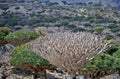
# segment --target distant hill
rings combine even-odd
[[[120,10],[120,0],[0,0],[0,2],[19,2],[30,1],[34,1],[47,2],[58,2],[58,3],[62,1],[66,1],[66,2],[71,4],[78,3],[85,3],[94,2],[92,3],[100,2],[104,5],[110,5],[118,7]]]

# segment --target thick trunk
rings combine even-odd
[[[66,79],[76,79],[76,75],[70,74],[66,74]]]
[[[87,76],[81,75],[78,76],[74,75],[66,75],[66,78],[63,79],[89,79]]]
[[[40,78],[43,79],[47,79],[46,72],[46,70],[42,71],[40,73]]]
[[[37,79],[37,71],[34,71],[33,75],[33,79]]]
[[[70,75],[66,77],[68,78],[66,79],[76,79],[76,77],[72,75]]]
[[[40,71],[40,72],[35,71],[33,75],[34,79],[40,78],[41,79],[47,79],[46,73],[45,69],[44,71]]]

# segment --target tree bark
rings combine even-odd
[[[67,74],[66,76],[67,77],[63,79],[89,79],[88,77],[83,75],[79,75],[78,78],[75,76],[77,75],[71,75]]]
[[[43,79],[47,79],[46,70],[42,70],[44,71],[39,72],[40,78]]]
[[[76,75],[74,74],[66,74],[66,79],[76,79]]]
[[[42,71],[39,72],[35,71],[33,75],[34,79],[40,78],[41,79],[47,79],[46,70]]]
[[[37,79],[37,71],[34,71],[33,76],[34,79]]]

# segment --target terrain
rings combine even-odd
[[[67,2],[62,0],[43,0],[17,0],[0,0],[0,27],[7,27],[11,29],[11,32],[15,33],[16,32],[21,30],[25,30],[29,29],[32,30],[39,27],[42,27],[46,29],[48,34],[51,34],[61,32],[59,33],[66,32],[88,32],[104,37],[105,40],[110,41],[115,44],[115,48],[113,44],[113,49],[111,49],[112,53],[116,51],[117,48],[119,54],[120,36],[120,12],[119,7],[120,1],[118,0],[111,0],[105,1],[107,0],[102,0],[102,3],[99,3],[99,0],[98,1],[98,3],[94,3],[95,0],[68,0]],[[15,46],[7,44],[0,48],[1,69],[3,69],[1,73],[2,77],[6,76],[7,75],[8,79],[13,79],[13,77],[17,77],[14,79],[16,79],[22,75],[22,77],[24,73],[24,79],[25,77],[27,72],[27,79],[32,76],[30,72],[20,70],[19,69],[14,71],[16,71],[20,71],[19,74],[16,75],[17,72],[16,72],[13,74],[14,68],[12,68],[14,66],[8,66],[10,65],[2,62],[7,62],[10,56],[11,49],[15,48]],[[59,78],[65,74],[57,72],[56,73],[56,69],[53,69],[53,75],[51,72],[52,70],[47,72],[48,74],[48,76],[52,76],[52,79],[54,75],[55,77],[57,73],[57,77],[55,78]],[[115,77],[115,79],[119,79],[119,76],[117,71],[116,70],[112,77]],[[13,69],[12,74],[13,75],[10,74],[5,74],[6,69],[11,72],[11,69]],[[23,39],[19,37],[17,40],[21,39]],[[94,2],[92,3],[88,2],[90,1]],[[110,77],[108,77],[106,78],[110,79]]]

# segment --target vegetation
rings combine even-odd
[[[16,45],[20,45],[30,41],[38,37],[39,37],[39,33],[38,33],[33,30],[22,30],[18,31],[11,33],[5,37],[6,40],[16,46]]]
[[[71,31],[74,32],[80,32],[87,31],[83,28],[79,27],[75,28]]]
[[[107,70],[105,71],[110,70],[119,70],[120,68],[120,59],[114,57],[107,54],[102,54],[98,56],[97,56],[87,64],[86,64],[84,68],[80,69],[83,71],[92,71],[103,70]]]
[[[102,26],[95,26],[97,27],[93,28],[94,30],[100,33],[104,30],[104,27]]]
[[[109,34],[105,36],[106,41],[107,40],[109,40],[113,39],[113,36]]]
[[[5,37],[10,33],[10,29],[6,27],[0,27],[0,40],[4,40]]]
[[[0,27],[0,47],[5,45],[6,43],[7,45],[7,42],[4,38],[9,34],[11,30],[9,28],[5,27]]]
[[[20,46],[17,46],[11,53],[9,62],[10,64],[15,66],[18,67],[22,68],[26,70],[26,69],[31,71],[32,72],[33,72],[34,79],[38,78],[37,77],[36,74],[37,76],[38,72],[44,72],[42,73],[46,74],[45,70],[48,68],[50,67],[48,66],[51,66],[47,60],[42,58],[42,57],[37,55],[37,54],[33,52],[24,45]],[[45,78],[45,75],[44,76]]]
[[[119,46],[117,51],[113,53],[113,56],[120,59],[120,46]]]
[[[103,76],[112,74],[116,72],[119,72],[120,68],[120,47],[116,45],[113,44],[106,52],[97,56],[81,68],[80,69],[80,73],[86,75],[90,77],[88,78],[94,79],[99,78]],[[86,72],[88,73],[85,73]]]
[[[33,52],[24,45],[20,45],[22,46],[17,46],[11,53],[11,57],[9,62],[10,62],[11,65],[16,65],[23,66],[27,64],[29,64],[33,66],[34,67],[38,65],[43,66],[48,66],[49,64],[49,62],[36,54],[36,53]]]
[[[52,64],[62,69],[65,69],[70,76],[70,78],[68,79],[72,79],[72,77],[75,77],[75,73],[79,70],[78,69],[84,65],[91,59],[98,54],[102,53],[103,52],[107,49],[109,44],[105,42],[102,38],[97,38],[99,37],[95,35],[90,33],[82,32],[73,33],[67,32],[68,33],[63,33],[51,34],[44,36],[46,37],[40,38],[39,38],[31,43],[31,44],[28,45],[28,49],[29,48],[32,50],[37,52],[38,54],[46,59]],[[92,49],[94,50],[91,50]]]
[[[82,72],[87,71],[87,72],[92,71],[97,71],[102,70],[108,72],[106,71],[113,70],[119,70],[120,72],[120,48],[118,44],[120,44],[120,41],[116,39],[120,39],[120,22],[119,18],[120,16],[120,12],[116,10],[109,6],[104,6],[100,4],[89,3],[88,5],[81,3],[76,3],[75,5],[69,4],[65,1],[62,1],[63,5],[68,5],[66,6],[59,6],[59,3],[53,2],[55,3],[46,2],[45,4],[37,2],[33,0],[28,2],[29,6],[30,7],[26,7],[26,1],[24,4],[24,0],[0,0],[0,46],[2,46],[8,43],[8,42],[14,45],[15,46],[23,44],[31,41],[32,40],[37,39],[32,43],[36,43],[32,45],[36,48],[31,48],[33,51],[32,51],[25,46],[19,46],[14,49],[11,54],[11,59],[10,61],[11,65],[16,65],[23,66],[27,64],[31,64],[29,65],[33,67],[34,71],[38,70],[40,70],[35,67],[39,64],[42,70],[43,68],[44,70],[43,66],[49,66],[49,62],[66,71],[69,73],[75,73],[80,67]],[[111,46],[105,53],[95,57],[94,59],[89,62],[88,60],[82,60],[88,56],[92,59],[91,55],[83,54],[81,56],[81,53],[85,52],[93,54],[97,49],[99,41],[97,41],[96,45],[92,47],[91,46],[93,45],[86,46],[90,43],[94,45],[94,39],[90,41],[88,41],[92,38],[88,36],[88,37],[84,36],[82,36],[87,38],[80,38],[79,33],[76,33],[79,35],[74,35],[72,36],[73,32],[78,32],[82,32],[84,31],[94,33],[101,36],[105,36],[105,41],[109,42],[110,41],[115,41],[116,43]],[[59,32],[63,32],[67,31],[72,32],[69,35],[55,34],[46,35],[46,28],[50,33],[55,31],[55,33]],[[22,30],[26,28],[35,29],[33,30]],[[37,26],[44,27],[43,29],[39,28],[36,29]],[[36,52],[34,52],[33,53],[34,49],[39,50]],[[8,28],[11,28],[13,32],[11,34],[10,29]],[[35,39],[40,36],[44,36],[41,38]],[[46,59],[41,58],[42,55]],[[62,65],[61,67],[61,62],[64,66],[64,69]],[[85,64],[86,64],[82,69],[81,67]],[[76,61],[80,61],[78,62],[76,66]],[[36,53],[39,53],[39,57]],[[10,27],[6,28],[5,26]],[[21,10],[22,8],[22,11],[18,11]],[[58,60],[58,62],[55,61]],[[18,5],[23,5],[21,6]]]
[[[11,33],[8,35],[6,37],[7,40],[20,40],[31,39],[31,40],[36,38],[40,35],[34,31],[30,30],[21,30],[19,31],[18,31]]]

